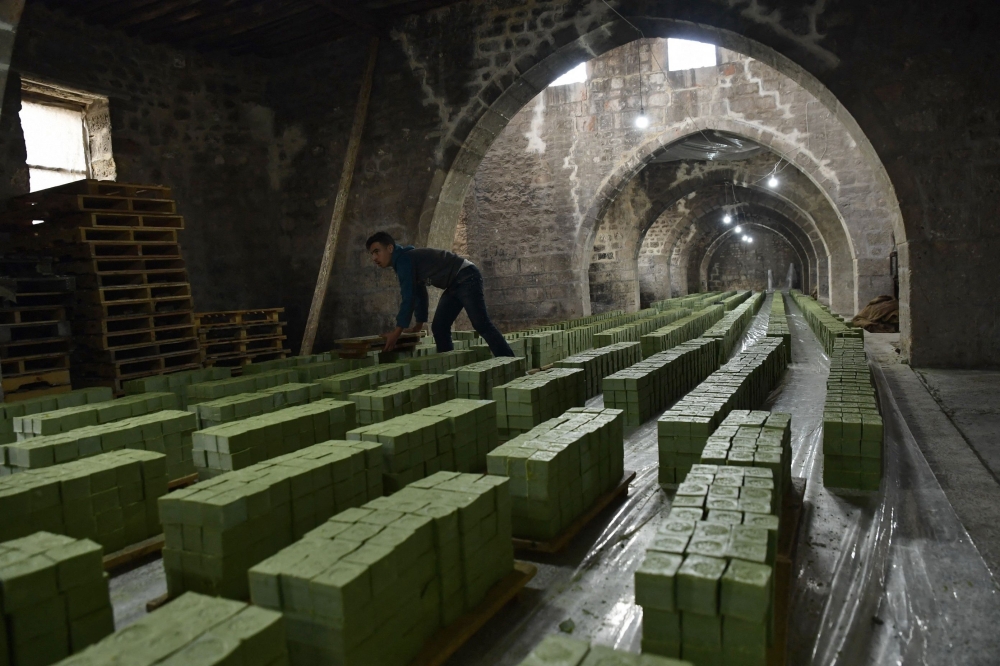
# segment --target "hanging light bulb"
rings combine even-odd
[[[777,187],[779,183],[778,179],[774,176],[772,175],[768,181],[768,186],[772,188],[776,188]]]
[[[726,214],[723,219],[723,220],[725,224],[729,224],[733,221],[731,215],[727,214]]]
[[[754,242],[753,241],[752,237],[747,236],[747,242],[750,243]]]
[[[649,127],[650,122],[648,116],[645,115],[644,112],[640,112],[640,113],[635,119],[635,126],[640,129],[645,129]]]
[[[742,237],[742,241],[745,242],[747,242],[748,238],[748,236],[744,235]]]
[[[737,233],[741,233],[742,229],[741,226],[737,226],[734,228],[734,232]]]

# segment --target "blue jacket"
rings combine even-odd
[[[392,255],[392,264],[398,278],[402,300],[396,321],[398,327],[407,329],[414,314],[418,322],[426,322],[428,318],[428,301],[427,284],[442,289],[447,289],[465,264],[465,259],[448,251],[429,248],[416,249],[412,246],[404,246],[396,245]]]

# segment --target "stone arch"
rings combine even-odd
[[[764,229],[782,239],[792,249],[799,261],[798,269],[800,277],[805,275],[804,268],[808,266],[809,258],[807,249],[803,247],[798,239],[789,233],[788,229],[780,224],[773,224],[770,219],[755,217],[745,221],[742,225],[744,229]],[[705,249],[698,264],[697,280],[700,291],[708,291],[708,269],[715,254],[737,233],[732,229],[727,229],[715,237]],[[807,284],[802,284],[803,289],[807,289]]]

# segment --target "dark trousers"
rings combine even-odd
[[[513,357],[514,353],[503,336],[489,318],[484,297],[483,278],[477,266],[468,266],[459,271],[454,281],[442,294],[436,309],[431,327],[438,353],[454,350],[451,334],[451,328],[463,308],[464,308],[475,330],[482,336],[495,357]]]

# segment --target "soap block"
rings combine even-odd
[[[772,569],[769,565],[732,559],[721,579],[721,588],[720,605],[722,614],[752,622],[763,623],[770,607],[772,579]]]
[[[682,611],[708,615],[717,615],[719,610],[719,582],[726,568],[726,560],[698,555],[688,555],[678,570],[676,576],[676,606]]]
[[[636,603],[641,606],[667,611],[674,611],[677,607],[677,598],[676,585],[677,573],[683,562],[683,556],[676,554],[653,551],[649,551],[635,574],[635,585]]]

